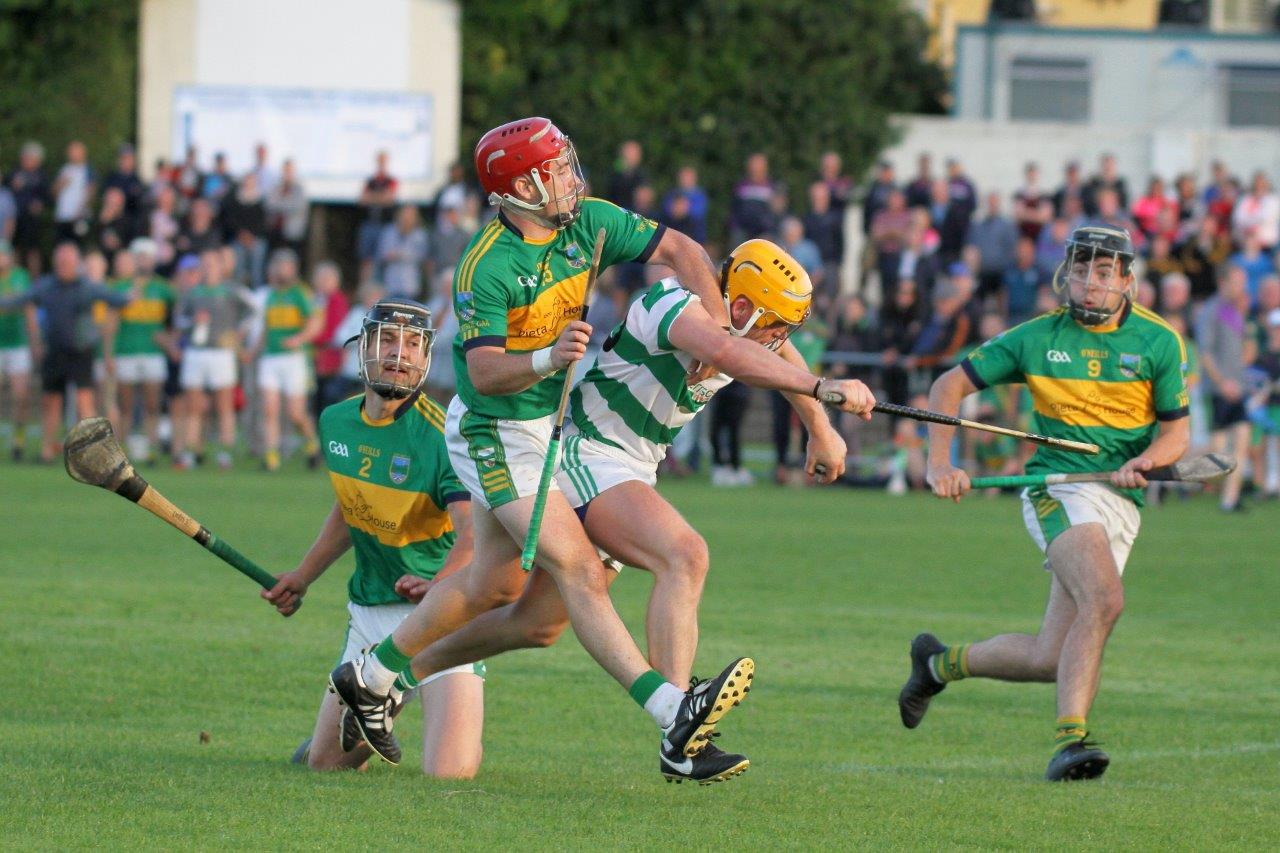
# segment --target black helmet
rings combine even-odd
[[[1090,308],[1073,300],[1069,284],[1073,274],[1082,276],[1085,283],[1092,278],[1094,265],[1101,260],[1112,260],[1115,277],[1122,283],[1121,288],[1107,287],[1107,291],[1120,293],[1124,299],[1132,301],[1135,296],[1136,283],[1131,277],[1132,267],[1136,254],[1131,237],[1125,229],[1106,224],[1078,226],[1066,241],[1064,249],[1064,259],[1055,274],[1053,281],[1054,290],[1065,297],[1071,316],[1083,325],[1090,326],[1103,324],[1112,318],[1122,305],[1114,309]],[[1076,272],[1082,264],[1083,270]]]
[[[362,381],[377,394],[387,399],[403,399],[418,391],[425,381],[430,366],[431,348],[436,332],[431,320],[431,312],[425,305],[409,299],[394,298],[381,300],[369,309],[362,322],[360,334],[346,343],[358,339],[359,374]],[[405,358],[405,332],[417,333],[423,358],[420,364]],[[394,330],[397,336],[396,358],[394,364],[389,363],[382,352],[385,330]],[[388,377],[383,375],[386,367],[398,367],[403,374]]]

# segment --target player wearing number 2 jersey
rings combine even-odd
[[[1107,226],[1084,226],[1072,233],[1054,287],[1066,296],[1067,306],[1034,319],[984,344],[936,382],[929,397],[932,409],[954,415],[962,397],[999,382],[1026,382],[1034,404],[1033,430],[1051,436],[1095,443],[1102,451],[1094,457],[1041,447],[1027,464],[1028,473],[1114,471],[1110,483],[1075,483],[1028,489],[1023,495],[1023,518],[1052,575],[1051,591],[1039,634],[1004,634],[982,642],[946,647],[930,634],[917,635],[911,647],[912,673],[899,698],[902,720],[909,729],[919,724],[932,697],[951,681],[968,676],[1057,683],[1058,717],[1054,749],[1045,777],[1053,781],[1100,777],[1110,758],[1087,739],[1086,716],[1096,694],[1104,645],[1123,607],[1122,573],[1138,530],[1144,471],[1175,462],[1186,450],[1189,440],[1186,347],[1178,334],[1159,317],[1134,303],[1133,245],[1126,231]],[[936,496],[957,499],[969,489],[968,477],[947,462],[954,428],[930,425],[928,478]]]

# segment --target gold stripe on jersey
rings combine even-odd
[[[482,256],[486,253],[501,234],[503,227],[499,219],[494,219],[484,230],[470,252],[463,259],[460,265],[456,288],[456,292],[470,291],[475,268]]]
[[[291,329],[299,327],[305,324],[305,319],[298,306],[291,304],[270,306],[266,312],[265,322],[268,329]]]
[[[412,543],[436,539],[453,530],[452,520],[447,511],[437,507],[429,495],[415,491],[396,489],[360,480],[330,471],[330,478],[346,524],[376,538],[381,544],[392,547],[402,547]],[[412,520],[412,527],[406,527],[406,520]]]
[[[509,309],[507,316],[507,350],[520,352],[540,349],[554,344],[566,324],[580,316],[590,270],[585,270],[580,273],[553,283],[547,289],[540,293],[532,304]]]
[[[1181,334],[1180,334],[1163,318],[1146,308],[1134,303],[1133,310],[1136,315],[1157,325],[1167,330],[1174,336],[1178,343],[1180,355],[1180,362],[1185,365],[1188,361],[1185,343]]]
[[[433,401],[421,395],[415,403],[415,408],[432,426],[436,427],[439,431],[443,432],[445,423],[445,413],[443,409]]]
[[[140,298],[135,300],[120,310],[121,321],[131,323],[163,323],[166,317],[167,304],[164,300]]]
[[[1089,379],[1073,379],[1026,375],[1026,380],[1032,395],[1034,407],[1039,414],[1050,417],[1072,426],[1087,427],[1107,427],[1117,429],[1133,429],[1147,426],[1155,421],[1154,398],[1151,382],[1146,380],[1123,382],[1107,382]]]

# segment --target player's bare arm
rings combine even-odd
[[[271,589],[262,591],[261,596],[275,607],[282,616],[290,616],[300,607],[307,590],[335,561],[351,547],[350,533],[339,504],[336,502],[323,523],[316,539],[306,553],[295,570],[279,575],[277,584]]]
[[[967,473],[951,465],[949,454],[956,427],[950,425],[930,422],[926,479],[936,497],[958,501],[971,488]],[[929,397],[929,408],[933,411],[955,417],[958,413],[961,401],[969,395],[979,390],[961,367],[953,367],[936,380],[931,387]]]
[[[830,484],[844,474],[847,446],[839,431],[834,428],[822,405],[816,398],[784,392],[786,398],[799,417],[809,436],[806,449],[805,472],[823,484]],[[808,370],[808,365],[789,339],[778,350],[781,357],[791,363]],[[863,416],[864,421],[870,417],[869,413]]]
[[[842,411],[868,416],[875,403],[874,397],[864,384],[856,380],[818,380],[807,369],[791,364],[764,346],[745,338],[732,336],[716,323],[700,305],[691,305],[672,323],[669,338],[674,346],[722,372],[755,387],[807,395],[813,397],[825,390],[835,390],[843,394],[845,402],[839,406]]]
[[[701,299],[705,310],[715,322],[723,326],[729,320],[722,301],[716,266],[702,246],[681,232],[668,228],[663,233],[649,260],[649,264],[666,266],[672,269],[682,285]]]
[[[553,346],[530,353],[509,353],[500,347],[492,346],[475,347],[466,353],[468,370],[478,393],[490,396],[515,394],[530,388],[542,379],[577,362],[585,356],[592,329],[587,322],[575,320],[568,323]]]

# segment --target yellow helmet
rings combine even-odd
[[[768,324],[784,322],[793,330],[801,325],[811,313],[812,285],[807,273],[794,258],[776,244],[763,239],[751,239],[741,244],[725,259],[721,272],[721,287],[726,309],[730,314],[730,333],[741,337],[762,321]],[[739,296],[745,296],[756,308],[748,322],[741,328],[733,326],[730,304]]]

